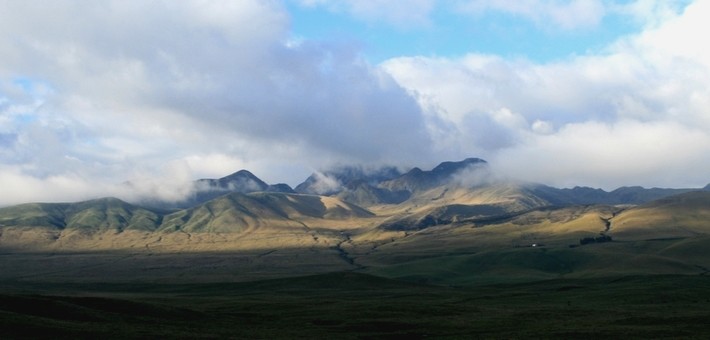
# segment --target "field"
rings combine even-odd
[[[401,264],[357,269],[339,257],[336,251],[308,256],[296,253],[276,255],[220,253],[208,254],[47,254],[2,254],[0,278],[0,337],[5,338],[260,338],[335,337],[342,338],[518,338],[522,337],[575,338],[621,337],[625,338],[688,337],[707,338],[710,334],[704,322],[710,318],[710,276],[696,267],[696,274],[654,275],[596,271],[582,261],[578,268],[557,268],[544,254],[556,251],[518,247],[512,250],[482,255],[453,254],[410,259]],[[601,244],[567,250],[561,256],[568,258],[573,250],[582,254],[614,252],[618,245]],[[494,265],[488,270],[482,264],[487,255]]]
[[[618,278],[546,280],[521,284],[498,284],[462,287],[426,285],[349,272],[338,272],[308,276],[237,283],[148,284],[144,283],[3,283],[3,293],[0,297],[0,335],[4,338],[74,338],[78,337],[131,338],[286,338],[309,337],[368,338],[471,338],[505,338],[538,337],[551,338],[633,338],[684,337],[707,338],[710,334],[706,322],[710,316],[710,279],[706,276],[637,276]]]

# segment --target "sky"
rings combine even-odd
[[[115,196],[131,201],[152,197],[175,201],[190,193],[193,179],[221,177],[246,168],[267,182],[296,185],[314,171],[350,164],[430,168],[442,161],[478,157],[488,160],[493,171],[504,177],[562,187],[587,186],[611,189],[629,184],[650,187],[700,187],[710,183],[710,51],[703,33],[710,31],[710,1],[640,0],[316,0],[164,1],[0,0],[0,206],[33,201],[56,202]]]

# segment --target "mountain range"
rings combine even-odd
[[[354,204],[366,207],[385,204],[397,204],[414,199],[428,191],[437,188],[474,190],[483,187],[492,188],[513,187],[541,205],[612,204],[640,204],[664,197],[700,189],[700,188],[669,189],[665,188],[644,188],[639,186],[621,187],[610,192],[598,188],[582,187],[566,188],[560,189],[536,183],[522,183],[513,181],[496,179],[486,161],[478,158],[468,158],[461,161],[445,161],[428,171],[415,167],[405,172],[396,167],[365,168],[358,166],[341,166],[328,170],[311,174],[306,180],[293,188],[284,183],[268,184],[247,170],[241,170],[219,179],[199,179],[193,183],[194,193],[184,201],[175,203],[165,202],[146,202],[147,206],[158,206],[164,208],[188,208],[229,193],[241,193],[246,194],[256,192],[291,193],[337,197]],[[710,190],[709,184],[700,190]]]
[[[147,254],[175,253],[236,252],[267,256],[289,253],[305,263],[320,263],[315,268],[335,267],[366,270],[386,276],[406,276],[423,268],[430,274],[468,257],[472,261],[491,261],[518,269],[522,266],[538,275],[559,273],[535,262],[533,270],[525,266],[521,249],[542,245],[572,272],[581,275],[598,266],[597,257],[616,270],[631,263],[612,259],[627,256],[636,260],[638,267],[661,272],[674,271],[691,272],[710,267],[710,258],[701,251],[710,241],[710,186],[694,189],[673,189],[624,187],[611,191],[582,187],[560,189],[540,184],[500,179],[483,159],[470,158],[460,161],[444,162],[429,170],[415,168],[405,171],[392,167],[377,168],[341,167],[313,174],[295,188],[282,184],[268,184],[245,169],[219,179],[201,179],[194,182],[195,194],[181,203],[133,204],[114,198],[105,198],[73,203],[30,203],[0,208],[0,250],[13,253],[36,252],[124,252]],[[606,247],[595,247],[579,244],[582,239],[602,242],[613,239]],[[449,274],[467,270],[451,267]],[[494,272],[499,269],[487,267],[481,270]],[[494,261],[485,256],[504,257]],[[637,242],[651,242],[641,248]]]

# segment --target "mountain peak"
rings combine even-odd
[[[431,173],[436,175],[447,176],[453,174],[470,166],[475,165],[487,164],[487,161],[477,158],[467,158],[461,161],[447,161],[441,163],[431,170]]]
[[[219,179],[221,180],[232,179],[242,178],[259,179],[254,174],[247,170],[243,169],[226,176]]]
[[[247,170],[239,170],[239,171],[210,183],[220,189],[226,189],[232,191],[245,192],[243,193],[250,192],[263,191],[267,189],[269,185]]]

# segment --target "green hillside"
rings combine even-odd
[[[162,218],[155,212],[127,203],[115,198],[103,198],[94,200],[75,203],[33,203],[4,208],[0,208],[0,226],[27,227],[40,227],[56,229],[82,229],[95,231],[108,229],[117,231],[130,230],[155,231]]]
[[[59,203],[60,204],[40,203],[29,203],[10,207],[0,208],[0,226],[30,226],[62,229],[66,227],[65,212],[71,204]]]
[[[695,191],[668,197],[626,210],[613,219],[612,230],[614,235],[621,239],[637,240],[642,239],[683,238],[710,235],[710,191]]]

